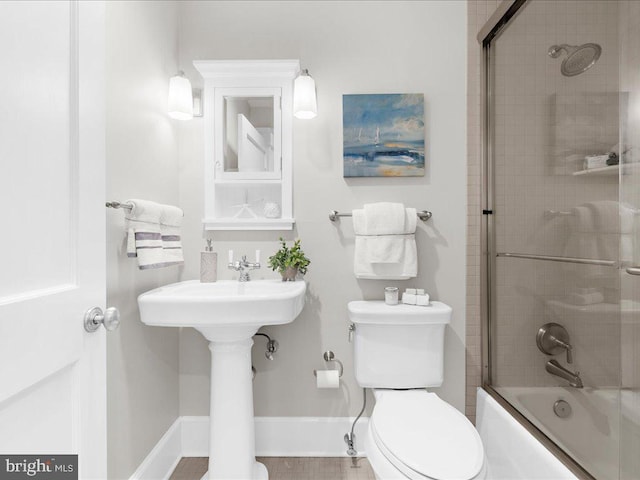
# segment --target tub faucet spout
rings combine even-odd
[[[554,375],[562,378],[569,381],[570,386],[577,388],[583,388],[583,384],[579,372],[573,372],[567,369],[560,365],[557,361],[552,359],[546,363],[546,371]]]

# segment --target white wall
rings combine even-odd
[[[177,136],[175,126],[166,114],[168,80],[177,70],[177,8],[175,2],[107,2],[107,200],[123,201],[129,198],[144,198],[164,203],[178,204]],[[119,330],[108,334],[108,479],[128,479],[178,415],[178,330],[146,327],[140,321],[136,297],[146,290],[178,280],[179,272],[176,267],[143,271],[138,270],[135,259],[126,258],[123,210],[108,210],[107,218],[107,305],[119,307],[123,319]]]
[[[288,240],[299,237],[312,263],[306,277],[310,290],[304,311],[293,324],[266,329],[281,343],[273,363],[264,359],[264,338],[257,338],[254,350],[256,414],[262,416],[351,416],[360,409],[361,394],[353,375],[351,346],[347,340],[347,301],[382,298],[384,285],[425,287],[434,298],[452,305],[455,314],[446,338],[445,381],[438,393],[462,411],[465,404],[465,352],[466,104],[466,1],[353,2],[299,1],[180,2],[180,65],[191,79],[200,80],[191,61],[206,59],[241,59],[298,58],[317,80],[319,116],[311,121],[294,120],[294,192],[295,232],[284,235]],[[342,178],[342,95],[349,93],[425,93],[427,176],[416,178]],[[352,272],[353,231],[348,218],[335,225],[326,217],[331,209],[347,211],[375,201],[397,201],[434,212],[433,219],[418,228],[419,278],[404,282],[355,280]],[[185,210],[184,242],[186,261],[183,279],[197,278],[202,239],[203,195],[203,122],[200,118],[180,127],[180,204]],[[208,414],[209,352],[201,335],[190,328],[180,334],[180,411],[183,416]],[[224,260],[228,249],[249,254],[261,247],[264,259],[277,249],[278,232],[221,232],[214,235],[214,246]],[[313,368],[324,368],[322,353],[330,348],[345,365],[342,390],[317,390],[314,385]],[[263,268],[253,278],[275,278],[276,274]],[[233,278],[233,273],[219,266],[218,278]]]

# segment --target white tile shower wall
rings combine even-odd
[[[107,200],[123,201],[128,198],[144,198],[165,203],[178,204],[178,153],[175,126],[166,113],[168,78],[177,72],[177,6],[175,2],[107,2],[106,21],[107,74],[106,83],[106,115]],[[120,329],[107,334],[108,379],[108,479],[126,479],[130,476],[178,416],[178,330],[147,327],[140,322],[136,296],[146,290],[178,280],[178,268],[139,271],[135,260],[126,257],[123,211],[108,209],[107,217],[107,305],[119,308],[122,318]]]
[[[618,176],[572,175],[581,169],[584,155],[609,152],[618,142],[618,16],[617,1],[557,1],[535,0],[529,3],[495,43],[495,193],[496,249],[501,252],[572,256],[618,260],[619,236],[615,233],[595,232],[579,217],[549,215],[550,211],[568,212],[585,202],[618,200]],[[619,379],[619,273],[613,268],[554,264],[537,261],[502,258],[497,261],[495,348],[493,379],[496,385],[553,385],[559,382],[544,371],[546,357],[535,347],[535,334],[539,326],[550,321],[561,323],[569,330],[574,348],[575,369],[580,370],[586,385],[617,386]],[[546,53],[552,44],[580,45],[588,42],[602,45],[602,56],[590,70],[573,78],[560,74],[562,58],[552,59]],[[604,291],[606,303],[580,308],[568,305],[567,296],[579,287],[598,287]],[[608,231],[614,232],[620,228],[614,225]],[[612,216],[616,224],[617,210]]]
[[[312,262],[307,277],[309,293],[303,313],[293,324],[265,329],[279,340],[280,348],[272,363],[264,358],[264,339],[256,338],[253,361],[258,371],[254,385],[256,415],[265,416],[355,416],[361,405],[362,395],[353,375],[352,348],[347,339],[347,302],[356,299],[382,299],[384,285],[425,287],[434,297],[453,306],[454,317],[446,336],[445,383],[437,392],[461,411],[465,404],[465,179],[466,1],[341,2],[309,1],[214,2],[180,2],[180,65],[192,80],[199,77],[190,64],[195,59],[272,58],[299,58],[317,81],[319,114],[313,121],[294,121],[294,190],[295,230],[284,235],[288,240],[299,237]],[[397,93],[424,92],[427,147],[427,175],[419,178],[342,179],[342,95],[348,93]],[[353,232],[349,218],[333,225],[328,219],[330,209],[347,211],[375,201],[402,201],[407,205],[432,210],[434,218],[418,227],[419,278],[404,282],[356,280],[353,275]],[[198,255],[202,247],[203,180],[202,121],[197,119],[180,130],[180,162],[181,204],[186,210],[185,241],[186,263],[184,279],[197,278]],[[209,352],[200,334],[185,328],[180,337],[180,398],[182,416],[208,414]],[[213,246],[224,259],[228,248],[250,256],[259,247],[265,260],[276,248],[279,232],[215,232]],[[345,373],[339,390],[316,390],[312,369],[325,368],[321,353],[330,349],[344,362]],[[251,274],[256,278],[277,278],[265,267]],[[218,278],[234,278],[234,274],[220,265]]]

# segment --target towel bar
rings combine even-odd
[[[133,205],[126,203],[122,203],[114,201],[112,202],[106,202],[106,207],[115,209],[120,208],[130,211],[133,209]]]
[[[340,213],[336,210],[332,210],[329,215],[329,219],[333,222],[337,221],[339,217],[351,217],[353,213]],[[432,212],[423,210],[415,212],[420,220],[425,221],[429,220],[432,216]]]
[[[547,218],[564,217],[574,216],[577,214],[573,211],[562,211],[550,210],[546,210],[543,215]],[[640,215],[640,209],[628,209],[630,210],[632,215]]]
[[[580,264],[589,265],[595,265],[613,267],[617,268],[620,264],[616,261],[571,257],[553,256],[530,254],[509,253],[505,252],[496,252],[496,257],[516,258],[559,262]]]

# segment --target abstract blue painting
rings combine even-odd
[[[351,94],[343,96],[343,147],[344,177],[370,177],[425,176],[424,94]]]

